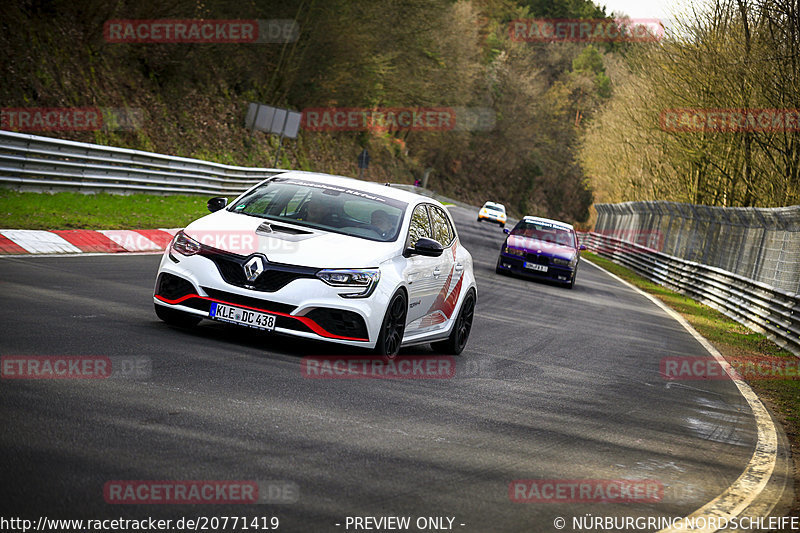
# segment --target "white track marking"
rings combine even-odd
[[[753,455],[741,475],[722,493],[685,518],[691,519],[715,517],[718,523],[722,520],[738,517],[759,496],[766,486],[776,465],[778,441],[777,432],[771,417],[761,401],[750,387],[742,379],[731,379],[751,408],[757,427],[757,440]],[[714,357],[730,376],[735,372],[721,354],[685,320],[682,316],[655,297],[645,292],[589,260],[585,261],[633,290],[649,299],[682,325],[703,347],[710,355]],[[681,522],[681,527],[665,528],[658,533],[676,533],[680,532],[711,533],[719,528],[687,529]],[[771,510],[777,502],[770,506]]]

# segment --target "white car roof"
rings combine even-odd
[[[348,187],[358,191],[367,192],[391,198],[413,204],[424,200],[443,207],[443,205],[435,199],[398,188],[375,182],[364,181],[354,178],[315,172],[297,171],[292,170],[278,174],[275,177],[294,179],[300,179],[313,182],[333,185],[341,187]]]
[[[551,219],[541,217],[529,216],[523,217],[523,221],[530,222],[541,222],[549,224],[567,229],[574,230],[573,225],[563,222]]]
[[[493,206],[493,207],[497,207],[505,211],[505,209],[504,205],[499,203],[488,201],[486,203],[485,201],[484,207]]]

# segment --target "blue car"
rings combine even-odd
[[[525,216],[512,230],[504,229],[507,236],[501,250],[495,271],[501,274],[510,273],[562,283],[569,288],[573,288],[580,258],[579,251],[586,250],[585,246],[579,244],[576,234],[572,225],[562,222],[544,218]]]

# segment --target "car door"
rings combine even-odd
[[[441,207],[434,205],[428,205],[434,239],[441,243],[444,249],[434,273],[440,279],[439,292],[434,299],[421,325],[421,329],[435,330],[444,328],[451,317],[462,286],[463,266],[463,258],[457,257],[458,246],[455,237],[455,233],[448,215]]]
[[[409,299],[406,332],[412,334],[419,332],[430,324],[423,324],[423,320],[428,315],[442,289],[446,275],[443,271],[442,259],[443,254],[439,257],[429,257],[418,255],[411,255],[407,260],[404,275],[409,294]],[[406,245],[407,248],[413,248],[419,238],[433,238],[433,229],[426,204],[418,204],[412,213]]]

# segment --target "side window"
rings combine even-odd
[[[431,238],[432,233],[431,230],[430,222],[425,205],[418,205],[413,212],[411,218],[409,229],[409,236],[407,244],[407,247],[413,247],[419,239],[424,237]]]
[[[453,231],[447,216],[439,207],[433,206],[429,206],[429,211],[431,216],[433,232],[433,238],[445,247],[449,246],[454,237]]]

